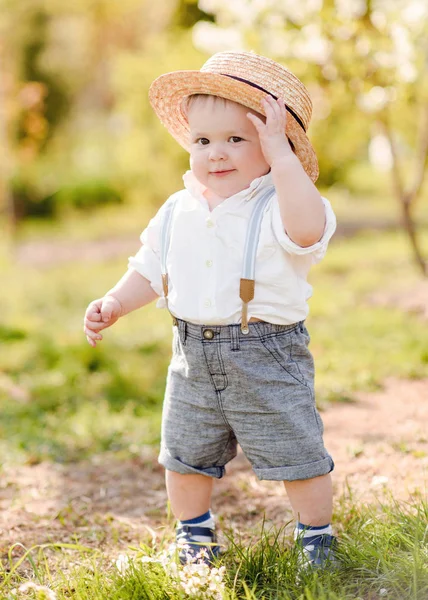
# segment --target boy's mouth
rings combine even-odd
[[[224,176],[234,172],[235,169],[231,169],[229,170],[225,170],[213,171],[209,173],[212,175],[218,177]]]

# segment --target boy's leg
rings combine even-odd
[[[205,513],[210,509],[213,484],[213,478],[208,476],[196,474],[182,474],[168,470],[166,470],[166,484],[168,496],[173,514],[178,520],[188,520],[193,519]]]
[[[302,523],[308,526],[318,527],[330,524],[332,515],[332,484],[330,474],[325,475],[305,480],[283,481],[296,518]]]
[[[306,480],[284,481],[285,487],[297,520],[294,534],[297,545],[301,549],[304,567],[323,567],[327,565],[337,565],[334,551],[336,541],[332,533],[331,523],[332,511],[332,488],[331,475],[325,475]]]
[[[166,469],[166,482],[168,495],[173,514],[178,520],[176,531],[177,542],[186,545],[179,552],[179,559],[183,564],[191,560],[202,560],[209,565],[218,554],[220,549],[217,543],[214,519],[210,511],[210,507],[213,484],[213,478],[208,476],[196,474],[181,474]]]

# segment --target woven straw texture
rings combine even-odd
[[[182,147],[189,151],[189,129],[186,113],[186,101],[189,96],[195,94],[207,94],[219,96],[236,102],[264,115],[262,99],[266,96],[266,92],[284,99],[286,106],[296,114],[303,124],[304,130],[290,112],[287,112],[286,134],[294,145],[296,154],[309,177],[315,182],[318,176],[318,163],[315,152],[305,132],[308,128],[312,112],[312,104],[307,90],[300,80],[287,69],[271,59],[248,52],[221,52],[212,56],[199,71],[175,71],[158,77],[152,84],[149,91],[150,102],[159,119]],[[262,91],[249,84],[232,78],[244,79],[266,90]]]

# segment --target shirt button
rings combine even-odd
[[[211,300],[209,299],[205,299],[204,304],[205,307],[210,307],[211,305]]]
[[[211,228],[214,227],[214,222],[210,219],[209,218],[206,222],[206,224],[207,228]]]
[[[208,267],[212,267],[213,263],[213,261],[211,260],[207,260],[206,262],[206,266]]]

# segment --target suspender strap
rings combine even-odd
[[[169,312],[168,301],[168,277],[166,264],[168,251],[170,244],[172,225],[172,219],[174,210],[176,203],[176,199],[174,199],[166,206],[161,225],[160,234],[160,256],[161,272],[163,291],[166,307]],[[176,324],[176,318],[171,314],[174,324]]]
[[[261,225],[265,208],[276,190],[272,185],[260,198],[255,201],[255,206],[251,215],[245,242],[243,266],[240,283],[240,297],[242,301],[242,309],[241,330],[243,334],[249,334],[248,319],[248,303],[254,298],[255,282],[255,268],[257,248],[259,240]]]

